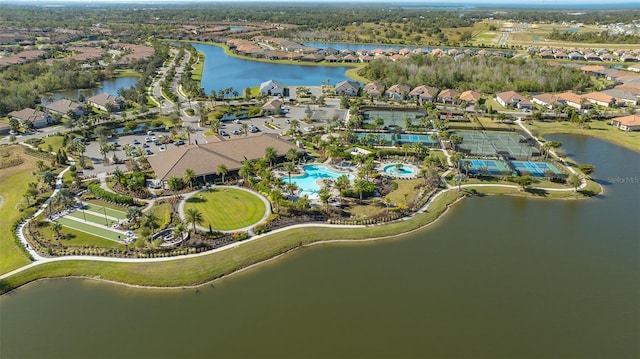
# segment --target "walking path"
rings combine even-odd
[[[115,262],[136,263],[170,261],[203,256],[238,247],[267,236],[296,228],[366,228],[366,225],[339,225],[324,223],[309,223],[294,225],[278,229],[259,235],[254,235],[243,241],[234,243],[205,252],[180,256],[157,258],[125,258],[90,256],[83,255],[77,256],[53,257],[44,257],[30,247],[23,233],[23,229],[27,222],[34,218],[44,211],[51,200],[57,193],[62,185],[62,177],[69,167],[59,174],[56,180],[56,188],[51,197],[47,199],[35,214],[18,226],[16,233],[20,241],[35,261],[30,264],[7,273],[0,275],[1,280],[43,263],[76,260],[86,260],[108,262]],[[457,190],[446,183],[445,178],[454,168],[450,158],[445,151],[450,168],[441,177],[447,187],[431,196],[427,202],[416,213],[398,220],[406,220],[418,213],[424,213],[435,200],[448,191]],[[463,188],[486,187],[496,187],[520,189],[518,185],[496,184],[467,184],[455,187]],[[188,198],[200,191],[195,191],[186,195],[180,204],[179,211],[181,218],[184,218],[184,204]],[[570,188],[553,188],[529,187],[538,190],[563,192],[574,191]],[[263,196],[259,195],[267,207],[267,211],[259,223],[265,220],[271,213],[269,201]],[[560,161],[573,173],[578,174],[565,161],[558,157],[555,153],[551,152],[554,157]],[[518,119],[517,123],[533,138],[540,143]],[[582,182],[578,189],[582,189],[588,185],[586,179],[581,177]],[[235,231],[251,231],[252,225]],[[246,191],[254,192],[241,187],[229,186],[231,188],[239,188]],[[206,230],[199,226],[199,230]]]

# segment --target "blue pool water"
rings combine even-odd
[[[346,173],[334,171],[324,166],[318,165],[308,165],[303,167],[305,174],[298,176],[292,176],[291,179],[300,189],[300,196],[308,195],[310,199],[318,198],[318,193],[321,187],[317,182],[321,179],[327,179],[334,180]],[[347,174],[350,180],[354,178],[351,174]]]
[[[393,164],[385,166],[383,170],[386,174],[394,176],[405,177],[413,176],[415,172],[413,168],[408,166],[404,166],[400,168],[396,168],[396,164]]]

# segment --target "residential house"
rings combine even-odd
[[[574,51],[569,54],[568,57],[571,60],[583,60],[585,59],[583,54],[579,53],[581,52]]]
[[[575,108],[579,110],[586,110],[590,108],[590,104],[587,100],[576,94],[571,92],[562,93],[555,95],[559,100],[564,102],[568,106]]]
[[[422,85],[415,88],[409,92],[409,97],[418,100],[420,104],[427,102],[432,102],[437,100],[436,97],[440,90],[435,87],[426,86]]]
[[[82,115],[84,112],[82,105],[76,102],[71,101],[67,99],[63,99],[56,101],[47,104],[43,106],[47,113],[51,114],[52,113],[61,115],[66,116],[72,113],[74,117]]]
[[[627,116],[619,117],[611,119],[611,124],[622,130],[627,131],[640,131],[640,115],[631,115]]]
[[[107,112],[120,110],[121,106],[121,101],[116,97],[112,95],[106,93],[103,93],[90,97],[86,100],[87,103],[96,108]]]
[[[338,95],[357,96],[360,88],[360,83],[356,81],[352,81],[347,80],[339,82],[335,85],[334,90],[334,94]]]
[[[283,96],[284,94],[285,88],[283,84],[277,81],[273,80],[269,80],[260,84],[260,94],[262,95],[273,96]]]
[[[262,107],[263,115],[267,116],[270,115],[276,115],[281,113],[283,102],[278,99],[271,99],[271,100],[265,103]]]
[[[316,53],[309,53],[311,54],[306,54],[299,60],[306,62],[319,62],[324,60],[324,56],[320,54]]]
[[[9,112],[8,116],[17,120],[25,127],[29,127],[31,126],[35,128],[46,127],[51,121],[50,117],[46,113],[30,108],[26,108],[18,111]]]
[[[560,100],[557,96],[547,93],[542,93],[544,94],[539,94],[532,97],[532,102],[537,104],[549,110],[551,110],[564,104],[564,101]]]
[[[606,107],[610,107],[616,103],[616,102],[615,98],[602,92],[592,92],[581,96],[584,98],[591,103]]]
[[[459,102],[464,102],[466,106],[473,106],[481,101],[481,94],[478,92],[472,90],[468,90],[463,92],[462,92],[459,97]]]
[[[384,92],[384,88],[385,88],[384,84],[372,82],[367,84],[363,87],[363,92],[369,95],[374,98],[379,98]]]
[[[348,63],[353,63],[358,62],[358,58],[352,54],[349,54],[343,57],[343,62]]]
[[[514,107],[520,109],[526,110],[530,110],[534,107],[531,102],[523,96],[514,91],[507,91],[496,94],[496,101],[504,107]]]
[[[620,106],[634,106],[638,104],[638,97],[634,93],[614,88],[615,89],[610,89],[601,92],[612,97],[615,99],[615,103]]]
[[[401,84],[395,84],[388,88],[385,93],[388,98],[392,99],[401,100],[405,98],[405,97],[411,90],[410,86]]]
[[[456,96],[458,96],[458,91],[457,91],[453,89],[445,89],[438,93],[436,97],[438,102],[441,102],[445,104],[453,104],[455,101]]]
[[[570,57],[567,54],[561,51],[558,51],[557,53],[556,51],[554,55],[556,59],[567,59]]]
[[[554,58],[554,54],[550,51],[544,51],[540,53],[539,56],[544,59],[552,59]]]

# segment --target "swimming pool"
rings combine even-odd
[[[404,177],[409,177],[414,176],[415,172],[414,168],[409,166],[403,165],[403,166],[399,168],[395,164],[391,164],[386,166],[385,166],[383,170],[386,174],[393,176]]]
[[[353,180],[353,175],[342,172],[335,171],[321,165],[308,165],[303,167],[305,174],[298,176],[292,176],[291,179],[300,189],[300,196],[308,195],[310,199],[318,198],[318,194],[321,187],[318,180],[327,179],[334,180],[345,174],[349,177],[349,180]]]

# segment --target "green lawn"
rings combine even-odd
[[[49,150],[48,149],[48,145],[51,145],[53,153],[59,151],[57,150],[63,147],[63,136],[51,136],[49,137],[44,137],[43,140],[44,142],[38,146],[40,148],[45,151]]]
[[[108,248],[123,249],[124,245],[118,242],[87,233],[82,231],[63,226],[62,233],[66,235],[65,239],[61,239],[60,243],[67,247],[86,247],[91,246],[101,248]],[[45,222],[40,228],[43,237],[52,239],[55,238],[55,234],[50,228],[50,222]]]
[[[410,180],[394,180],[398,185],[398,189],[389,193],[387,196],[391,202],[398,205],[401,204],[406,206],[405,200],[405,194],[407,199],[409,202],[413,200],[416,194],[416,185],[420,184],[424,181],[421,179],[412,179]]]
[[[154,213],[158,218],[158,226],[156,230],[164,229],[168,226],[171,220],[170,205],[169,203],[165,203],[156,205],[149,210]]]
[[[0,206],[0,273],[5,273],[30,263],[30,261],[24,252],[18,247],[14,241],[14,236],[11,230],[11,225],[21,216],[21,212],[17,211],[16,207],[26,189],[29,182],[36,181],[31,172],[37,167],[35,165],[36,159],[30,156],[23,154],[22,148],[18,145],[6,147],[12,156],[20,156],[25,160],[21,165],[7,168],[0,170],[0,195],[2,199]]]
[[[86,211],[93,212],[98,215],[104,215],[105,211],[107,216],[116,218],[121,219],[126,219],[126,212],[116,209],[108,207],[94,203],[92,204],[90,203],[86,205]]]
[[[640,152],[640,132],[628,132],[619,130],[605,121],[594,121],[588,122],[590,129],[579,128],[574,124],[570,122],[543,122],[535,121],[532,126],[526,124],[529,129],[536,130],[543,138],[545,134],[561,133],[572,134],[578,134],[600,138],[617,144],[636,151]]]
[[[86,219],[87,222],[91,222],[95,224],[101,225],[105,225],[106,222],[109,225],[111,225],[118,222],[108,217],[105,219],[104,215],[99,213],[87,211],[78,210],[68,214],[67,216],[79,219],[79,220],[83,221]]]
[[[93,236],[105,238],[104,239],[118,241],[118,236],[122,237],[122,234],[110,230],[106,228],[93,225],[86,223],[63,217],[56,221],[66,227],[85,233],[89,234]]]
[[[215,188],[211,190],[202,191],[190,198],[185,205],[185,211],[190,208],[195,208],[202,212],[204,221],[201,225],[206,228],[210,223],[214,230],[232,230],[242,228],[257,223],[264,215],[266,211],[264,202],[254,194],[243,190],[228,188]]]

